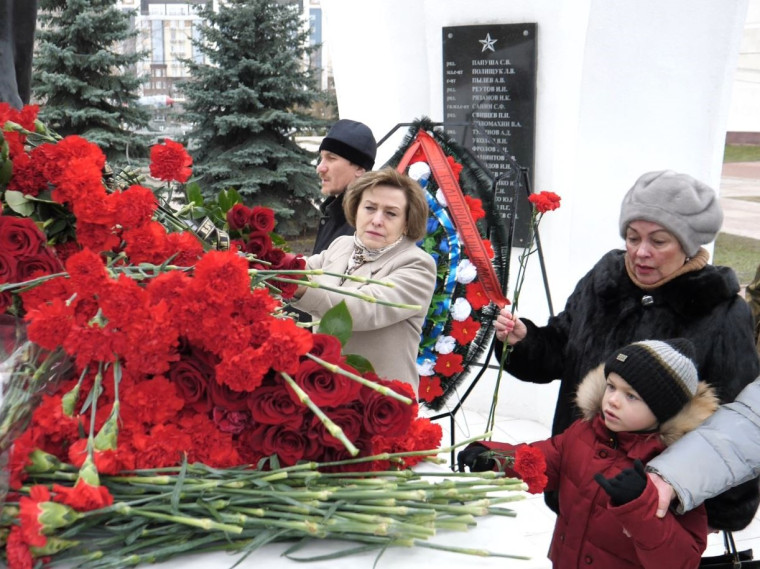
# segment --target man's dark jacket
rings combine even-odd
[[[314,248],[312,254],[317,254],[327,249],[336,238],[346,235],[353,235],[355,230],[352,226],[347,223],[343,210],[343,193],[337,196],[330,196],[321,204],[320,209],[322,213],[320,220]]]

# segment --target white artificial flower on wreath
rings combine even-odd
[[[456,299],[451,308],[451,314],[453,319],[457,321],[463,321],[472,313],[472,308],[469,302],[464,298],[461,297]]]
[[[453,352],[455,348],[456,344],[456,340],[452,336],[444,335],[440,335],[437,340],[435,346],[435,351],[441,354],[449,354]]]
[[[421,376],[433,376],[435,372],[434,371],[435,361],[426,357],[420,364],[419,360],[416,365],[417,365],[418,374]]]
[[[436,192],[436,199],[442,207],[447,207],[447,202],[444,194],[442,190],[439,188]]]
[[[472,262],[467,259],[463,259],[459,264],[456,271],[456,281],[462,284],[468,284],[475,280],[477,276],[477,268]]]
[[[419,183],[421,183],[428,180],[431,174],[431,170],[428,164],[424,162],[416,162],[409,166],[408,172],[408,176]]]

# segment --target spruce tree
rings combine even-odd
[[[185,95],[186,118],[194,125],[189,137],[194,163],[194,171],[206,196],[213,196],[222,190],[235,187],[248,205],[263,205],[275,210],[278,220],[277,231],[285,235],[294,235],[314,226],[316,213],[310,199],[318,197],[313,154],[298,146],[294,140],[295,133],[312,130],[320,122],[304,112],[319,96],[313,76],[307,65],[308,55],[315,49],[308,46],[308,31],[303,27],[297,5],[280,3],[273,0],[228,0],[215,12],[208,6],[200,11],[204,21],[197,47],[206,57],[207,63],[187,62],[192,78],[179,87]]]
[[[77,134],[99,145],[111,161],[124,162],[128,157],[146,155],[147,141],[133,132],[138,129],[147,127],[150,113],[137,105],[141,80],[133,71],[135,63],[144,55],[135,51],[125,53],[124,42],[136,36],[137,32],[130,29],[130,15],[118,9],[115,0],[40,0],[40,26],[38,30],[38,45],[34,60],[33,93],[42,104],[40,118],[61,135]]]

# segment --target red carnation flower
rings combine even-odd
[[[8,563],[8,567],[15,569],[33,569],[34,560],[31,554],[29,546],[24,539],[20,526],[12,525],[10,531],[6,545],[6,558]]]
[[[13,159],[13,176],[8,183],[8,190],[19,191],[25,195],[32,196],[36,196],[47,187],[47,182],[41,172],[37,167],[36,162],[32,160],[28,154],[22,152]]]
[[[313,346],[312,335],[310,331],[299,327],[293,320],[286,318],[284,319],[271,319],[269,327],[269,337],[263,347],[271,355],[272,369],[279,371],[283,371],[289,374],[295,374],[299,368],[299,358],[309,352]]]
[[[166,254],[168,258],[173,256],[172,263],[177,266],[184,267],[194,266],[203,255],[204,251],[203,246],[196,235],[188,231],[184,231],[177,233],[170,233],[166,235]]]
[[[544,191],[530,195],[528,199],[535,207],[539,213],[543,213],[557,209],[560,205],[561,197],[552,192]]]
[[[40,523],[39,518],[43,511],[41,504],[50,501],[50,493],[46,487],[39,485],[31,486],[29,497],[21,497],[19,501],[19,518],[21,522],[21,528],[24,541],[31,546],[42,547],[46,544],[47,538],[43,533],[44,525]]]
[[[57,484],[53,484],[53,490],[56,494],[54,501],[64,504],[80,512],[95,510],[112,505],[114,501],[113,497],[105,486],[92,486],[83,479],[81,477],[73,488],[64,486]]]
[[[528,486],[528,492],[536,494],[541,493],[545,487],[548,481],[546,474],[546,464],[544,455],[539,449],[530,445],[521,445],[516,448],[513,469]]]
[[[185,149],[184,146],[169,139],[165,139],[163,144],[154,145],[151,149],[150,156],[151,161],[150,168],[150,173],[152,177],[168,182],[175,181],[182,183],[186,182],[190,177],[192,173],[191,167],[192,163],[192,159]]]
[[[77,292],[82,296],[87,297],[91,297],[96,295],[103,290],[109,281],[107,270],[102,260],[99,255],[89,249],[85,249],[70,256],[65,265],[66,270],[69,274],[69,278]]]
[[[123,192],[116,194],[119,214],[119,224],[126,229],[136,227],[150,221],[158,206],[158,202],[153,191],[145,187],[137,185],[132,185]]]

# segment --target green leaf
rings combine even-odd
[[[23,193],[17,191],[7,190],[5,193],[5,201],[12,210],[21,215],[27,217],[32,215],[34,211],[34,205],[31,201],[27,200]],[[3,171],[7,163],[7,161],[3,167]],[[4,172],[0,171],[0,177]]]
[[[346,356],[346,363],[355,369],[361,374],[369,372],[375,373],[374,368],[369,360],[360,355],[356,354],[350,354]]]
[[[200,207],[204,205],[204,201],[201,190],[200,185],[196,182],[190,182],[186,187],[187,198],[189,202],[195,205]]]
[[[326,312],[321,320],[318,328],[318,332],[335,336],[341,343],[344,347],[352,333],[353,322],[347,307],[345,301],[341,302]]]
[[[221,210],[222,214],[226,215],[226,214],[235,204],[244,202],[243,201],[239,193],[233,188],[229,188],[218,193],[217,202]]]

